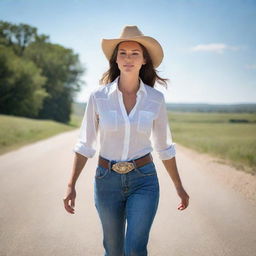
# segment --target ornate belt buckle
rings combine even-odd
[[[112,169],[117,172],[123,174],[127,173],[134,169],[135,167],[133,162],[129,162],[121,161],[122,162],[118,162],[114,164],[113,163]]]

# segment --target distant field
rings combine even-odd
[[[173,112],[169,112],[169,119],[173,137],[173,141],[201,152],[208,153],[221,158],[230,164],[247,172],[256,174],[256,114],[246,114],[224,113],[203,113]]]
[[[37,120],[28,118],[18,117],[6,115],[0,115],[0,154],[2,154],[18,148],[24,145],[43,139],[50,137],[57,134],[77,128],[80,125],[81,117],[74,115],[72,115],[69,125],[65,125],[61,123],[56,122],[47,120]]]
[[[182,112],[177,112],[169,111],[169,118],[170,126],[172,131],[173,141],[181,144],[187,147],[222,158],[224,162],[228,163],[244,171],[256,174],[256,114],[216,113]],[[52,121],[44,121],[10,116],[0,115],[0,154],[4,153],[30,143],[67,131],[74,129],[79,128],[84,112],[84,105],[76,105],[74,111],[70,124],[66,125]]]

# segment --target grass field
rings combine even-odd
[[[7,115],[0,115],[0,154],[2,154],[21,147],[27,144],[43,139],[50,137],[57,134],[77,128],[80,124],[81,120],[81,117],[72,114],[70,123],[67,125],[53,121],[47,120],[37,120],[28,118],[11,116]]]
[[[221,113],[177,112],[169,112],[169,118],[173,141],[185,146],[196,150],[199,152],[208,153],[218,157],[225,162],[234,166],[244,171],[256,174],[256,114],[243,114]],[[71,122],[67,125],[53,121],[41,120],[36,120],[11,116],[0,115],[0,154],[16,149],[24,145],[67,131],[74,129],[79,128],[82,118],[81,114],[72,114]],[[236,122],[236,120],[243,120],[243,122]]]
[[[256,174],[256,114],[243,114],[221,113],[200,113],[178,112],[169,112],[169,120],[172,133],[173,141],[181,144],[185,146],[196,150],[200,152],[207,153],[222,158],[226,162],[244,171]],[[244,122],[234,122],[237,120],[244,120]]]

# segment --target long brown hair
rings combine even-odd
[[[163,85],[167,88],[167,81],[170,79],[161,78],[157,73],[158,71],[154,68],[152,60],[147,50],[143,45],[139,43],[143,51],[143,56],[146,60],[146,64],[142,66],[139,73],[139,77],[141,78],[144,83],[152,87],[154,87],[156,81]],[[105,72],[100,80],[100,84],[104,85],[108,83],[112,82],[120,75],[120,71],[116,62],[117,57],[118,49],[120,42],[115,48],[111,57],[109,61],[109,70]]]

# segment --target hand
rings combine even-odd
[[[64,208],[65,206],[66,211],[72,214],[74,214],[75,201],[76,195],[76,191],[74,187],[69,187],[68,185],[67,193],[66,197],[63,198],[64,204]],[[69,202],[69,201],[71,201],[71,206]]]
[[[180,198],[181,198],[181,202],[178,207],[177,209],[179,210],[183,210],[187,208],[189,204],[189,196],[186,192],[183,187],[179,187],[181,188],[177,188],[177,192]]]

